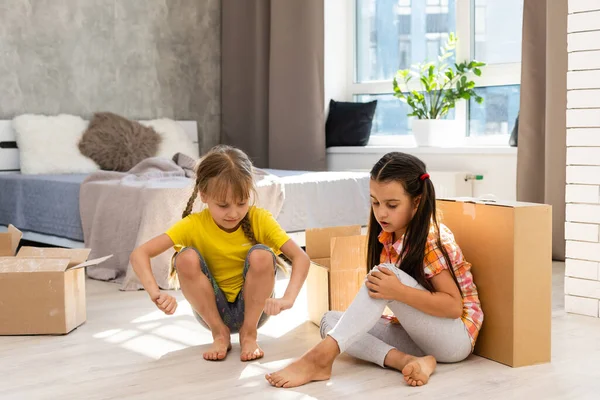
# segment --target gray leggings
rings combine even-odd
[[[416,356],[433,355],[438,361],[448,363],[462,361],[472,352],[471,339],[461,318],[451,319],[432,316],[400,302],[371,298],[368,294],[368,290],[364,284],[346,312],[327,312],[321,320],[321,334],[323,338],[328,334],[337,341],[340,351],[384,367],[384,360],[389,351],[395,348],[404,353]],[[403,284],[418,289],[425,290],[415,279],[391,264],[383,264],[396,274]],[[389,320],[380,318],[387,305],[401,323],[393,325]]]

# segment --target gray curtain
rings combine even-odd
[[[326,167],[324,120],[324,0],[222,0],[221,61],[221,142],[239,147],[249,154],[256,166],[283,169],[322,170]]]
[[[565,213],[566,151],[566,87],[567,65],[567,24],[568,2],[551,0],[524,0],[522,51],[521,95],[520,99],[521,105],[518,131],[517,200],[522,201],[551,204],[553,209],[553,259],[558,260],[565,260],[565,242],[564,235]]]

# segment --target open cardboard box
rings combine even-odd
[[[519,202],[485,200],[470,198],[452,198],[437,200],[438,209],[442,212],[442,222],[451,230],[467,261],[472,264],[472,272],[484,313],[483,325],[475,347],[476,354],[513,367],[517,367],[550,362],[551,358],[551,301],[552,279],[552,211],[549,205]]]
[[[308,313],[309,319],[318,326],[324,313],[330,310],[339,311],[345,311],[352,301],[363,283],[366,275],[366,236],[361,235],[361,228],[358,224],[353,226],[346,226],[312,229],[306,230],[306,251],[312,261],[306,283],[308,294]]]
[[[16,253],[22,234],[16,227],[9,225],[7,233],[0,233],[0,335],[45,334],[67,334],[86,321],[85,275],[84,268],[99,264],[113,255],[87,261],[91,249],[71,249],[23,247]]]

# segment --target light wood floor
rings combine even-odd
[[[226,361],[217,363],[204,361],[201,356],[211,335],[196,323],[180,292],[176,294],[181,303],[177,314],[168,318],[156,311],[144,292],[119,292],[117,285],[88,280],[88,322],[69,335],[58,337],[0,337],[0,399],[185,399],[189,398],[224,399],[312,399],[401,397],[447,399],[599,399],[600,392],[600,319],[565,314],[563,307],[563,287],[564,263],[554,263],[553,360],[551,364],[514,369],[474,356],[462,363],[454,365],[441,365],[429,384],[421,388],[405,387],[399,373],[355,360],[344,355],[335,363],[332,380],[287,390],[271,388],[263,378],[264,373],[283,366],[320,340],[317,327],[305,321],[302,296],[294,309],[268,322],[260,331],[261,342],[267,357],[257,362],[243,363],[239,362],[239,348],[236,344]],[[286,281],[278,281],[277,291],[283,290]]]

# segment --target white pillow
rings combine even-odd
[[[162,140],[158,150],[157,156],[170,159],[177,153],[182,153],[195,159],[199,159],[199,153],[198,144],[193,142],[180,124],[172,119],[164,118],[146,121],[138,121],[143,125],[151,127],[161,136]]]
[[[99,169],[95,162],[81,154],[78,147],[78,143],[83,133],[88,126],[88,122],[77,116],[63,114],[52,116],[25,114],[12,119],[12,125],[19,150],[21,174],[56,174],[79,173],[91,173]]]

